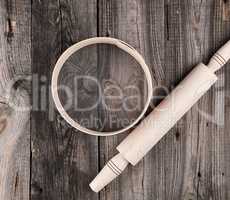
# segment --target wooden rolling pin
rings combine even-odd
[[[96,192],[98,192],[102,189],[120,174],[126,168],[129,163],[136,165],[152,148],[177,122],[202,96],[217,80],[215,72],[227,63],[230,58],[230,41],[228,41],[211,59],[208,66],[201,63],[192,70],[187,76],[158,106],[139,124],[137,128],[126,137],[116,149],[120,152],[108,162],[96,177],[90,184],[91,189]]]

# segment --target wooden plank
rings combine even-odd
[[[31,2],[26,0],[14,1],[9,0],[0,2],[0,97],[0,125],[0,176],[0,199],[6,199],[25,200],[29,199],[30,166],[30,124],[29,120],[30,114],[29,110],[30,106],[29,98],[30,94],[30,82],[25,80],[30,79],[31,69],[31,56],[30,52],[31,42],[30,28],[31,20]],[[28,109],[19,109],[23,107]]]
[[[201,192],[200,176],[205,175],[201,171],[203,162],[201,158],[204,153],[209,153],[203,150],[205,138],[210,138],[207,136],[210,131],[209,120],[199,115],[199,111],[204,111],[210,113],[212,104],[211,92],[210,92],[202,98],[200,102],[193,107],[171,132],[174,133],[174,144],[172,144],[170,137],[166,138],[167,142],[166,143],[167,147],[170,147],[168,152],[168,158],[166,163],[169,169],[167,172],[166,177],[172,176],[166,190],[169,192],[168,196],[173,196],[174,198],[195,199],[205,198],[203,191]],[[168,17],[170,26],[169,35],[168,51],[172,53],[172,60],[168,59],[167,68],[173,68],[173,74],[169,74],[169,78],[174,85],[198,63],[208,59],[209,51],[208,52],[209,46],[210,36],[209,32],[211,25],[209,20],[213,3],[212,1],[204,1],[188,2],[178,1],[173,4],[169,3],[170,11],[172,15]],[[170,64],[171,61],[174,64]]]
[[[161,48],[163,45],[164,36],[162,36],[161,31],[164,27],[164,18],[163,13],[164,7],[161,1],[149,2],[151,1],[103,1],[99,1],[99,36],[109,36],[119,38],[130,44],[141,53],[142,53],[146,60],[152,70],[157,66],[158,66],[157,70],[153,73],[156,80],[162,80],[164,76],[162,69],[161,59],[163,55]],[[105,129],[112,129],[117,128],[115,122],[111,127],[111,115],[114,119],[125,121],[125,120],[134,119],[139,114],[146,96],[145,90],[146,84],[144,81],[144,76],[139,66],[128,58],[117,51],[112,49],[108,49],[100,52],[100,60],[102,64],[99,64],[104,75],[101,79],[101,82],[110,80],[110,86],[108,83],[108,87],[113,86],[116,88],[121,88],[121,91],[125,91],[128,87],[135,88],[135,91],[130,90],[126,93],[120,94],[128,98],[136,96],[141,105],[137,108],[133,107],[132,112],[128,111],[123,105],[118,103],[125,100],[121,98],[110,102],[110,107],[118,105],[120,110],[116,112],[107,109],[101,105],[100,112],[100,116],[106,123]],[[144,199],[145,197],[144,193],[145,177],[145,168],[146,162],[144,160],[135,167],[130,167],[116,180],[108,186],[101,192],[100,199]],[[116,152],[115,148],[124,137],[125,134],[122,135],[100,139],[100,167],[102,167],[108,159],[112,157]],[[149,30],[154,31],[154,41],[149,36]],[[156,20],[156,18],[159,20],[150,27],[148,23],[152,20]],[[154,14],[149,12],[150,6],[154,9]],[[152,18],[147,18],[146,13],[150,14]],[[159,29],[158,34],[153,28]],[[116,91],[114,91],[115,96],[117,97]],[[149,56],[155,53],[153,57]]]
[[[52,101],[50,96],[46,94],[45,98],[40,95],[38,111],[32,113],[32,169],[31,192],[31,199],[97,199],[97,195],[90,190],[88,185],[91,180],[98,170],[97,137],[88,136],[75,130],[67,125],[57,112],[53,112],[53,105],[42,106],[44,109],[41,111],[41,103]],[[72,44],[79,41],[96,35],[97,29],[96,5],[95,1],[76,0],[72,1],[63,0],[59,1],[37,1],[33,2],[33,27],[32,31],[33,35],[33,71],[38,77],[39,84],[37,88],[40,93],[43,86],[48,93],[50,83],[51,73],[57,59],[64,50]],[[71,74],[81,75],[80,72],[87,70],[90,63],[96,61],[97,57],[95,53],[90,55],[88,51],[89,58],[87,64],[86,55],[81,56],[83,60],[78,60],[77,64],[80,64],[81,69],[76,66],[68,68],[63,74],[64,79],[61,78],[61,83],[67,86],[73,85]],[[81,88],[83,97],[89,91],[84,88]],[[86,105],[88,102],[83,98],[80,103]],[[73,59],[71,64],[76,64]],[[92,74],[96,73],[96,68]],[[77,89],[71,87],[69,89]],[[83,115],[80,117],[87,117]]]
[[[229,172],[230,161],[229,158],[229,150],[230,152],[229,143],[230,139],[229,132],[229,111],[228,107],[229,95],[229,63],[223,68],[217,72],[219,80],[215,85],[213,90],[213,94],[214,102],[212,106],[214,123],[212,125],[211,130],[211,142],[209,142],[207,149],[212,152],[210,157],[203,157],[203,161],[204,160],[211,163],[211,170],[210,187],[212,192],[206,190],[206,194],[211,196],[215,199],[230,199],[229,186],[230,181]],[[213,21],[212,42],[212,47],[213,51],[218,48],[222,45],[229,40],[230,30],[230,16],[229,18],[230,2],[228,1],[215,1],[214,4]],[[206,183],[203,185],[207,185]]]

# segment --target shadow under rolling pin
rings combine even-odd
[[[228,41],[222,48],[218,50],[212,58],[207,66],[202,63],[195,67],[177,87],[144,119],[121,143],[116,149],[120,152],[109,161],[90,184],[91,189],[96,192],[98,192],[102,189],[114,179],[121,174],[128,164],[136,165],[152,148],[177,122],[201,97],[205,93],[209,90],[212,85],[217,81],[216,71],[226,64],[230,57],[230,41]]]

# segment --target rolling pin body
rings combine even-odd
[[[203,64],[199,64],[199,65],[195,67],[179,85],[172,91],[170,95],[165,98],[131,133],[127,136],[117,148],[119,152],[127,161],[133,165],[136,165],[151,149],[177,122],[200,98],[216,81],[217,77],[208,67]]]

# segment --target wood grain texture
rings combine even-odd
[[[202,61],[206,62],[215,51],[230,38],[230,2],[222,0],[115,0],[32,0],[1,0],[0,5],[0,196],[0,200],[72,199],[131,200],[173,199],[194,200],[226,200],[230,198],[230,137],[229,133],[230,91],[230,68],[229,64],[218,72],[219,80],[215,85],[152,150],[137,166],[128,168],[120,177],[98,194],[91,192],[88,185],[107,160],[116,153],[115,147],[128,133],[113,137],[103,138],[88,136],[69,127],[56,111],[52,102],[49,88],[52,70],[58,58],[64,50],[74,43],[93,36],[109,36],[119,38],[129,43],[143,55],[152,72],[155,87],[151,109],[161,101],[157,96],[164,96],[198,63]],[[91,117],[99,119],[103,124],[89,124],[91,128],[108,130],[117,129],[139,114],[144,101],[146,85],[141,70],[133,60],[115,48],[104,45],[87,49],[71,59],[60,79],[60,84],[64,84],[72,90],[78,90],[80,95],[76,98],[82,106],[93,103],[98,96],[97,88],[88,80],[80,81],[79,88],[74,88],[73,78],[77,75],[87,75],[98,79],[103,90],[105,102],[100,102],[99,106],[90,112],[75,112],[71,107],[69,111],[76,120],[86,119]],[[29,106],[31,97],[33,110],[30,123],[30,111],[19,111],[14,105]],[[13,88],[10,93],[10,99],[6,99],[6,88],[12,80],[16,80]],[[142,98],[140,102],[127,98],[132,95]],[[27,76],[31,75],[31,67],[33,72],[32,81],[32,90]],[[125,111],[123,102],[133,109],[132,111]],[[65,94],[61,94],[61,98],[65,101]],[[110,108],[120,108],[115,111]],[[139,103],[141,107],[134,107]]]
[[[160,47],[163,46],[163,37],[160,30],[164,31],[162,23],[165,18],[161,18],[164,7],[160,0],[153,3],[145,1],[130,1],[99,1],[99,36],[109,36],[119,38],[129,43],[141,53],[145,58],[147,63],[153,72],[154,81],[163,79],[164,76],[162,68],[161,59],[162,57]],[[145,162],[144,160],[133,168],[131,166],[123,173],[121,177],[112,183],[102,192],[101,191],[100,199],[137,199],[152,198],[152,195],[145,196],[145,174],[146,172],[148,177],[151,173],[144,171],[145,166]],[[105,74],[104,78],[115,80],[115,83],[119,85],[122,89],[129,85],[139,88],[139,93],[137,94],[143,101],[146,96],[144,89],[147,85],[144,81],[144,75],[142,74],[138,65],[130,64],[130,61],[125,63],[125,58],[120,57],[118,52],[115,57],[119,57],[119,60],[112,60],[109,68],[108,66],[104,67],[103,72]],[[115,154],[117,145],[124,138],[125,134],[124,135],[103,139],[105,138],[100,139],[100,165],[103,166],[105,162]],[[139,110],[137,109],[132,112],[128,112],[122,107],[116,118],[126,120],[130,118],[135,118]],[[146,16],[151,13],[149,10],[152,5],[158,6],[152,11],[156,16],[159,14],[157,23],[152,26],[149,23],[153,20],[152,16]],[[110,117],[113,113],[109,112],[104,112],[106,115],[100,117],[106,117],[109,125]],[[154,40],[148,36],[150,30],[154,32]],[[159,34],[157,34],[154,28],[159,29]],[[159,70],[153,71],[154,67],[158,67]],[[128,93],[127,96],[131,95],[135,95],[135,93]],[[154,50],[157,56],[152,56]],[[150,187],[154,185],[150,184],[147,186]],[[122,80],[121,77],[125,77]]]
[[[31,72],[31,53],[30,55],[31,43],[30,27],[31,21],[31,2],[26,0],[13,1],[9,0],[5,1],[0,1],[0,103],[0,169],[0,200],[7,200],[11,199],[18,200],[29,200],[30,166],[30,110],[30,85],[29,80]],[[20,110],[21,107],[28,108],[24,110]]]
[[[228,154],[229,150],[229,144],[230,138],[228,125],[229,115],[228,105],[229,93],[229,64],[228,64],[218,72],[219,79],[217,83],[214,88],[214,95],[213,93],[215,99],[213,105],[213,117],[216,123],[212,124],[211,133],[211,139],[210,143],[212,144],[209,148],[212,153],[210,158],[202,157],[207,161],[212,162],[211,169],[212,176],[211,183],[210,188],[211,186],[212,195],[214,199],[230,199],[229,194],[230,195],[228,186],[230,182],[230,177],[228,174],[230,163]],[[212,48],[217,48],[223,44],[229,39],[230,31],[230,19],[227,13],[230,9],[229,5],[229,1],[214,1],[213,30],[212,34],[213,44]],[[208,194],[208,191],[205,192]]]
[[[37,86],[39,94],[37,111],[33,111],[31,136],[32,138],[32,166],[31,189],[31,199],[45,199],[97,199],[97,195],[90,190],[88,185],[90,181],[96,173],[98,168],[97,163],[98,156],[97,153],[97,138],[88,136],[79,132],[68,126],[66,122],[61,118],[57,112],[53,110],[52,99],[49,92],[49,88],[51,76],[55,63],[62,52],[68,47],[74,43],[79,41],[96,35],[96,10],[96,3],[93,1],[74,1],[63,0],[59,1],[34,1],[32,11],[33,15],[32,34],[33,44],[32,48],[33,56],[33,72],[38,78],[39,83],[35,83],[35,78],[33,84]],[[63,82],[68,86],[74,83],[67,79],[71,73],[71,69],[65,72],[66,79]]]
[[[177,124],[153,149],[137,167],[128,169],[120,178],[110,185],[101,193],[101,199],[219,199],[229,199],[229,193],[226,189],[229,179],[224,171],[229,164],[225,156],[229,148],[225,145],[230,138],[224,130],[224,104],[226,97],[224,87],[224,76],[219,71],[219,80],[216,86],[207,94]],[[225,17],[228,4],[221,1],[182,1],[177,1],[101,1],[99,7],[101,23],[99,33],[103,35],[110,35],[124,39],[139,49],[146,59],[153,72],[156,86],[162,86],[163,94],[171,90],[196,64],[202,61],[208,61],[209,57],[213,52],[214,44],[218,41],[215,49],[228,40],[229,34],[229,21]],[[115,153],[114,149],[119,140],[115,138],[101,140],[101,164]],[[122,73],[122,69],[116,69],[116,74]],[[115,77],[112,73],[106,76]],[[156,89],[156,95],[159,94]],[[118,17],[122,16],[122,20]]]

